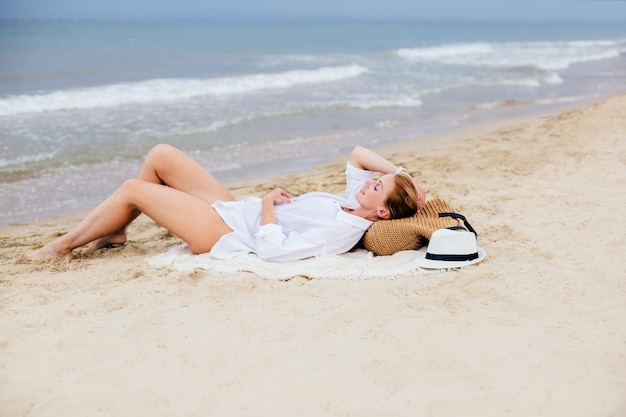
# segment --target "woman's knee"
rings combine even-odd
[[[178,151],[177,148],[167,144],[157,144],[149,151],[146,157],[146,161],[155,162],[161,161],[168,158],[171,154]]]
[[[120,187],[113,194],[126,201],[131,201],[132,197],[137,195],[141,186],[145,181],[136,178],[132,178],[124,181]]]

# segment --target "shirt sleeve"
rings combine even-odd
[[[331,233],[325,233],[325,230],[320,230],[301,232],[293,232],[286,235],[281,225],[272,223],[260,226],[256,234],[256,254],[262,259],[267,261],[282,262],[287,262],[302,259],[327,253],[330,245],[332,247],[338,243],[334,242]],[[347,251],[352,248],[349,247],[338,251]]]
[[[302,231],[293,231],[286,234],[280,224],[271,223],[260,226],[255,234],[256,243],[255,252],[260,258],[268,261],[283,262],[298,260],[327,253],[341,253],[349,251],[360,238],[364,231],[348,225],[345,229],[337,229],[337,224],[328,224],[327,227],[321,226]],[[348,162],[346,166],[346,199],[353,199],[355,194],[360,190],[366,180],[371,178],[376,174],[370,171],[359,169],[353,166]]]
[[[355,167],[351,165],[349,160],[346,165],[346,171],[345,169],[346,179],[346,191],[345,198],[349,200],[354,196],[363,185],[365,181],[373,178],[376,172],[360,169]]]

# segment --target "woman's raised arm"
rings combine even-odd
[[[377,172],[384,174],[394,173],[398,167],[394,164],[375,152],[357,144],[351,153],[349,158],[350,164],[356,168]]]

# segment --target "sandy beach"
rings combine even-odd
[[[0,230],[0,416],[270,416],[274,417],[373,416],[494,416],[617,417],[626,415],[626,272],[624,250],[626,219],[621,215],[626,201],[626,94],[558,112],[496,121],[380,149],[382,153],[417,176],[431,197],[440,196],[471,220],[489,257],[477,265],[431,275],[357,281],[295,277],[285,281],[261,279],[251,273],[215,274],[203,271],[183,272],[148,266],[145,258],[165,251],[181,242],[144,216],[129,228],[129,242],[124,246],[87,255],[77,254],[73,262],[28,263],[21,255],[46,243],[78,222],[86,212],[68,214]],[[238,183],[233,188],[237,196],[260,195],[278,184],[294,194],[315,190],[339,193],[343,190],[342,160],[333,165],[297,175]]]

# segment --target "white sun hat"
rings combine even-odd
[[[447,268],[459,268],[477,263],[484,259],[486,255],[486,251],[478,247],[476,234],[459,227],[460,230],[444,229],[438,229],[433,233],[429,242],[425,257],[419,258],[415,260],[416,264],[422,268],[436,269]]]

